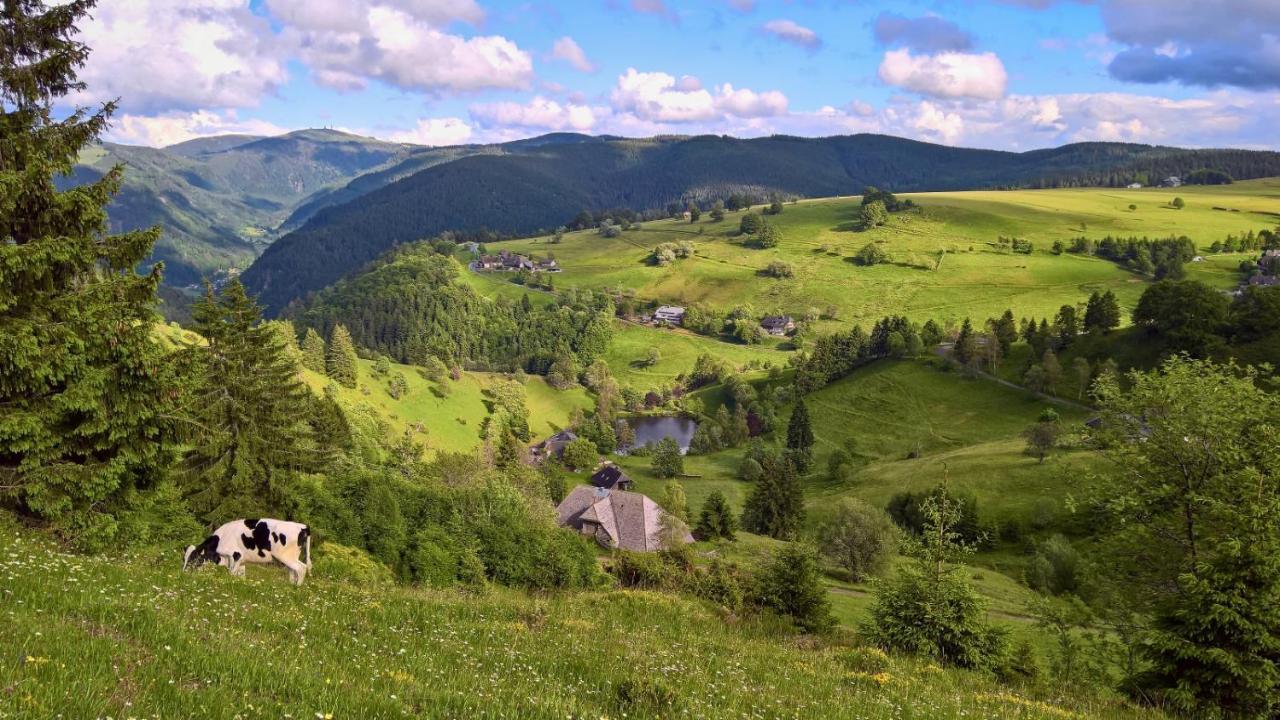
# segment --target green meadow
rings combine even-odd
[[[1203,248],[1228,235],[1271,228],[1280,223],[1280,180],[1270,179],[1212,187],[982,191],[907,194],[922,210],[893,215],[887,225],[867,231],[858,228],[858,197],[809,200],[786,204],[782,215],[770,218],[782,234],[779,246],[765,251],[746,247],[736,232],[742,212],[729,212],[722,223],[711,222],[706,212],[697,224],[670,219],[648,222],[613,239],[588,231],[567,233],[558,245],[544,237],[504,242],[493,246],[537,256],[555,255],[565,271],[554,276],[556,287],[606,288],[631,292],[641,299],[682,304],[703,303],[722,310],[746,304],[760,314],[771,312],[803,313],[810,309],[839,308],[840,320],[867,323],[888,314],[904,314],[916,320],[958,321],[966,316],[985,318],[1012,308],[1020,315],[1051,316],[1061,304],[1079,302],[1096,290],[1113,289],[1125,307],[1133,306],[1145,285],[1142,279],[1103,259],[1051,253],[1052,242],[1076,237],[1188,235]],[[1227,289],[1238,281],[1233,269],[1246,256],[1214,256],[1190,269],[1190,275]],[[696,254],[663,267],[650,264],[648,255],[661,242],[691,241]],[[865,268],[853,263],[851,257],[867,243],[878,243],[890,256],[890,262]],[[1028,255],[999,250],[997,239],[1000,235],[1031,240],[1035,251]],[[795,276],[784,280],[765,278],[758,272],[776,259],[792,264]],[[1186,208],[1177,211],[1168,205],[1174,196],[1185,198]]]
[[[371,424],[373,431],[394,442],[408,433],[430,453],[439,450],[466,452],[481,446],[479,434],[484,420],[490,413],[486,393],[490,386],[508,376],[486,373],[464,372],[459,380],[446,380],[447,392],[421,376],[416,367],[391,363],[391,372],[403,374],[409,390],[399,398],[392,398],[388,388],[388,377],[379,377],[373,372],[373,361],[359,360],[359,385],[355,388],[345,388],[317,373],[301,370],[304,381],[318,394],[332,384],[336,398],[352,422]],[[526,393],[530,429],[535,437],[543,437],[566,427],[575,408],[588,409],[594,405],[583,387],[562,391],[554,389],[540,376],[522,376],[521,381]]]
[[[343,720],[363,718],[665,718],[1134,718],[1155,716],[1114,701],[1028,694],[979,675],[860,648],[849,634],[822,641],[800,639],[768,621],[724,617],[703,603],[660,593],[606,590],[535,596],[512,590],[434,591],[312,577],[302,588],[288,586],[280,570],[252,568],[247,578],[233,578],[214,565],[184,575],[175,549],[144,551],[123,557],[65,555],[33,536],[0,525],[0,566],[5,602],[0,617],[0,716],[8,719],[193,717]],[[316,565],[326,561],[320,546]]]

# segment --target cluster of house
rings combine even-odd
[[[561,269],[556,260],[552,258],[537,260],[505,250],[501,250],[498,255],[482,255],[473,264],[474,269],[480,271],[499,271],[516,272],[522,270],[533,272],[559,272]]]
[[[682,325],[686,312],[685,307],[664,305],[657,308],[652,315],[641,315],[640,320],[645,323],[649,323],[655,326],[663,326],[678,327]],[[796,324],[791,316],[785,315],[765,316],[760,322],[760,327],[767,333],[774,336],[782,337],[791,334],[796,328]]]

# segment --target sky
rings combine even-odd
[[[119,97],[120,105],[107,139],[152,147],[224,133],[274,134],[310,127],[328,127],[389,140],[429,145],[496,142],[560,131],[629,136],[716,134],[750,137],[778,134],[814,136],[875,132],[958,146],[1026,150],[1094,139],[1201,147],[1280,148],[1280,0],[701,0],[579,0],[568,2],[501,0],[102,0],[79,33],[93,52],[81,75],[89,88],[74,100],[81,105]]]

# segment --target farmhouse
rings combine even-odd
[[[522,270],[533,272],[557,272],[561,270],[556,260],[548,258],[543,260],[535,261],[525,256],[502,250],[497,256],[489,255],[481,256],[474,264],[475,270],[486,271],[499,271],[514,272]]]
[[[1180,187],[1183,183],[1182,179],[1178,176],[1169,176],[1161,181],[1160,184],[1163,187]]]
[[[610,490],[617,489],[626,491],[630,489],[633,483],[631,479],[617,466],[612,463],[606,463],[591,476],[590,482],[593,487]]]
[[[578,438],[575,433],[569,430],[562,430],[549,437],[531,448],[531,455],[535,461],[540,461],[551,457],[558,458],[562,456],[566,446]]]
[[[786,315],[779,316],[767,316],[762,319],[760,323],[761,328],[770,335],[777,336],[784,336],[795,330],[796,326],[792,318]]]
[[[611,490],[580,485],[574,488],[557,507],[558,523],[564,527],[570,527],[584,535],[593,537],[602,547],[642,552],[661,550],[663,521],[667,513],[652,500],[643,494],[618,490]],[[680,540],[685,543],[693,542],[692,536],[685,530]]]
[[[655,325],[664,324],[675,326],[681,326],[685,312],[685,308],[678,306],[661,306],[653,313],[653,320]]]

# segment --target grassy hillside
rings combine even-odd
[[[1144,286],[1142,279],[1103,259],[1050,252],[1053,242],[1077,237],[1187,235],[1204,247],[1231,234],[1274,228],[1280,218],[1280,180],[1265,180],[1225,186],[1135,190],[1083,189],[929,193],[908,195],[923,207],[919,213],[894,214],[887,225],[866,232],[857,229],[858,198],[839,198],[791,203],[773,221],[781,232],[780,246],[769,251],[746,248],[736,230],[741,213],[728,213],[723,223],[665,220],[646,223],[611,240],[591,231],[569,233],[555,246],[542,238],[506,242],[494,246],[539,256],[554,255],[565,270],[555,277],[556,287],[621,288],[654,301],[707,304],[723,310],[746,303],[760,313],[782,311],[797,314],[831,305],[840,309],[841,322],[869,322],[888,314],[905,314],[914,319],[959,320],[967,316],[984,319],[1011,307],[1019,315],[1051,316],[1061,304],[1082,302],[1093,290],[1112,289],[1125,307],[1132,307]],[[1219,255],[1189,266],[1188,275],[1226,289],[1239,282],[1235,269],[1244,255]],[[661,268],[647,262],[651,249],[661,242],[691,241],[696,255]],[[851,256],[868,243],[879,243],[893,262],[866,268],[853,263]],[[995,243],[1000,235],[1030,239],[1036,249],[1029,255],[1001,252]],[[795,278],[780,280],[761,277],[759,271],[776,259],[792,264]],[[1180,211],[1166,207],[1175,194],[1186,199],[1187,207]]]
[[[775,136],[746,140],[711,136],[634,139],[574,137],[563,142],[533,145],[508,144],[501,155],[472,155],[429,167],[322,212],[269,248],[245,275],[246,283],[274,313],[293,300],[330,284],[396,246],[448,231],[488,231],[509,235],[529,234],[567,223],[581,211],[624,207],[639,211],[663,209],[669,202],[710,201],[736,193],[809,197],[826,197],[860,191],[866,184],[904,191],[1016,186],[1022,187],[1126,184],[1134,178],[1163,177],[1205,167],[1221,167],[1242,179],[1280,174],[1280,154],[1243,151],[1194,151],[1110,143],[1083,143],[1045,151],[1015,153],[947,147],[873,134],[819,138]]]
[[[459,380],[449,380],[447,395],[440,388],[422,377],[414,367],[392,363],[390,372],[403,374],[409,390],[398,399],[390,395],[387,378],[375,375],[372,361],[361,360],[358,388],[347,388],[333,383],[336,399],[353,422],[369,424],[391,441],[399,440],[409,430],[415,441],[425,445],[429,453],[439,450],[462,452],[474,450],[482,444],[479,435],[484,420],[490,413],[485,391],[504,376],[484,373],[464,372]],[[531,433],[540,438],[567,427],[573,408],[587,409],[593,404],[582,387],[564,391],[555,390],[539,376],[527,376],[523,383],[526,391]],[[304,369],[302,375],[307,384],[318,393],[331,383],[328,378]]]
[[[1145,716],[1120,705],[1030,698],[974,675],[897,657],[872,667],[847,647],[794,643],[768,627],[726,621],[704,605],[666,595],[613,591],[533,597],[505,590],[483,593],[433,592],[326,580],[318,571],[301,589],[288,586],[279,570],[251,572],[247,579],[230,578],[220,567],[183,575],[177,548],[166,548],[123,558],[69,556],[7,527],[0,530],[0,572],[5,578],[6,612],[0,614],[0,635],[9,651],[0,656],[3,716],[17,720],[58,717],[381,718],[401,717],[550,718],[576,717],[1036,718]],[[320,547],[316,567],[326,562]]]

